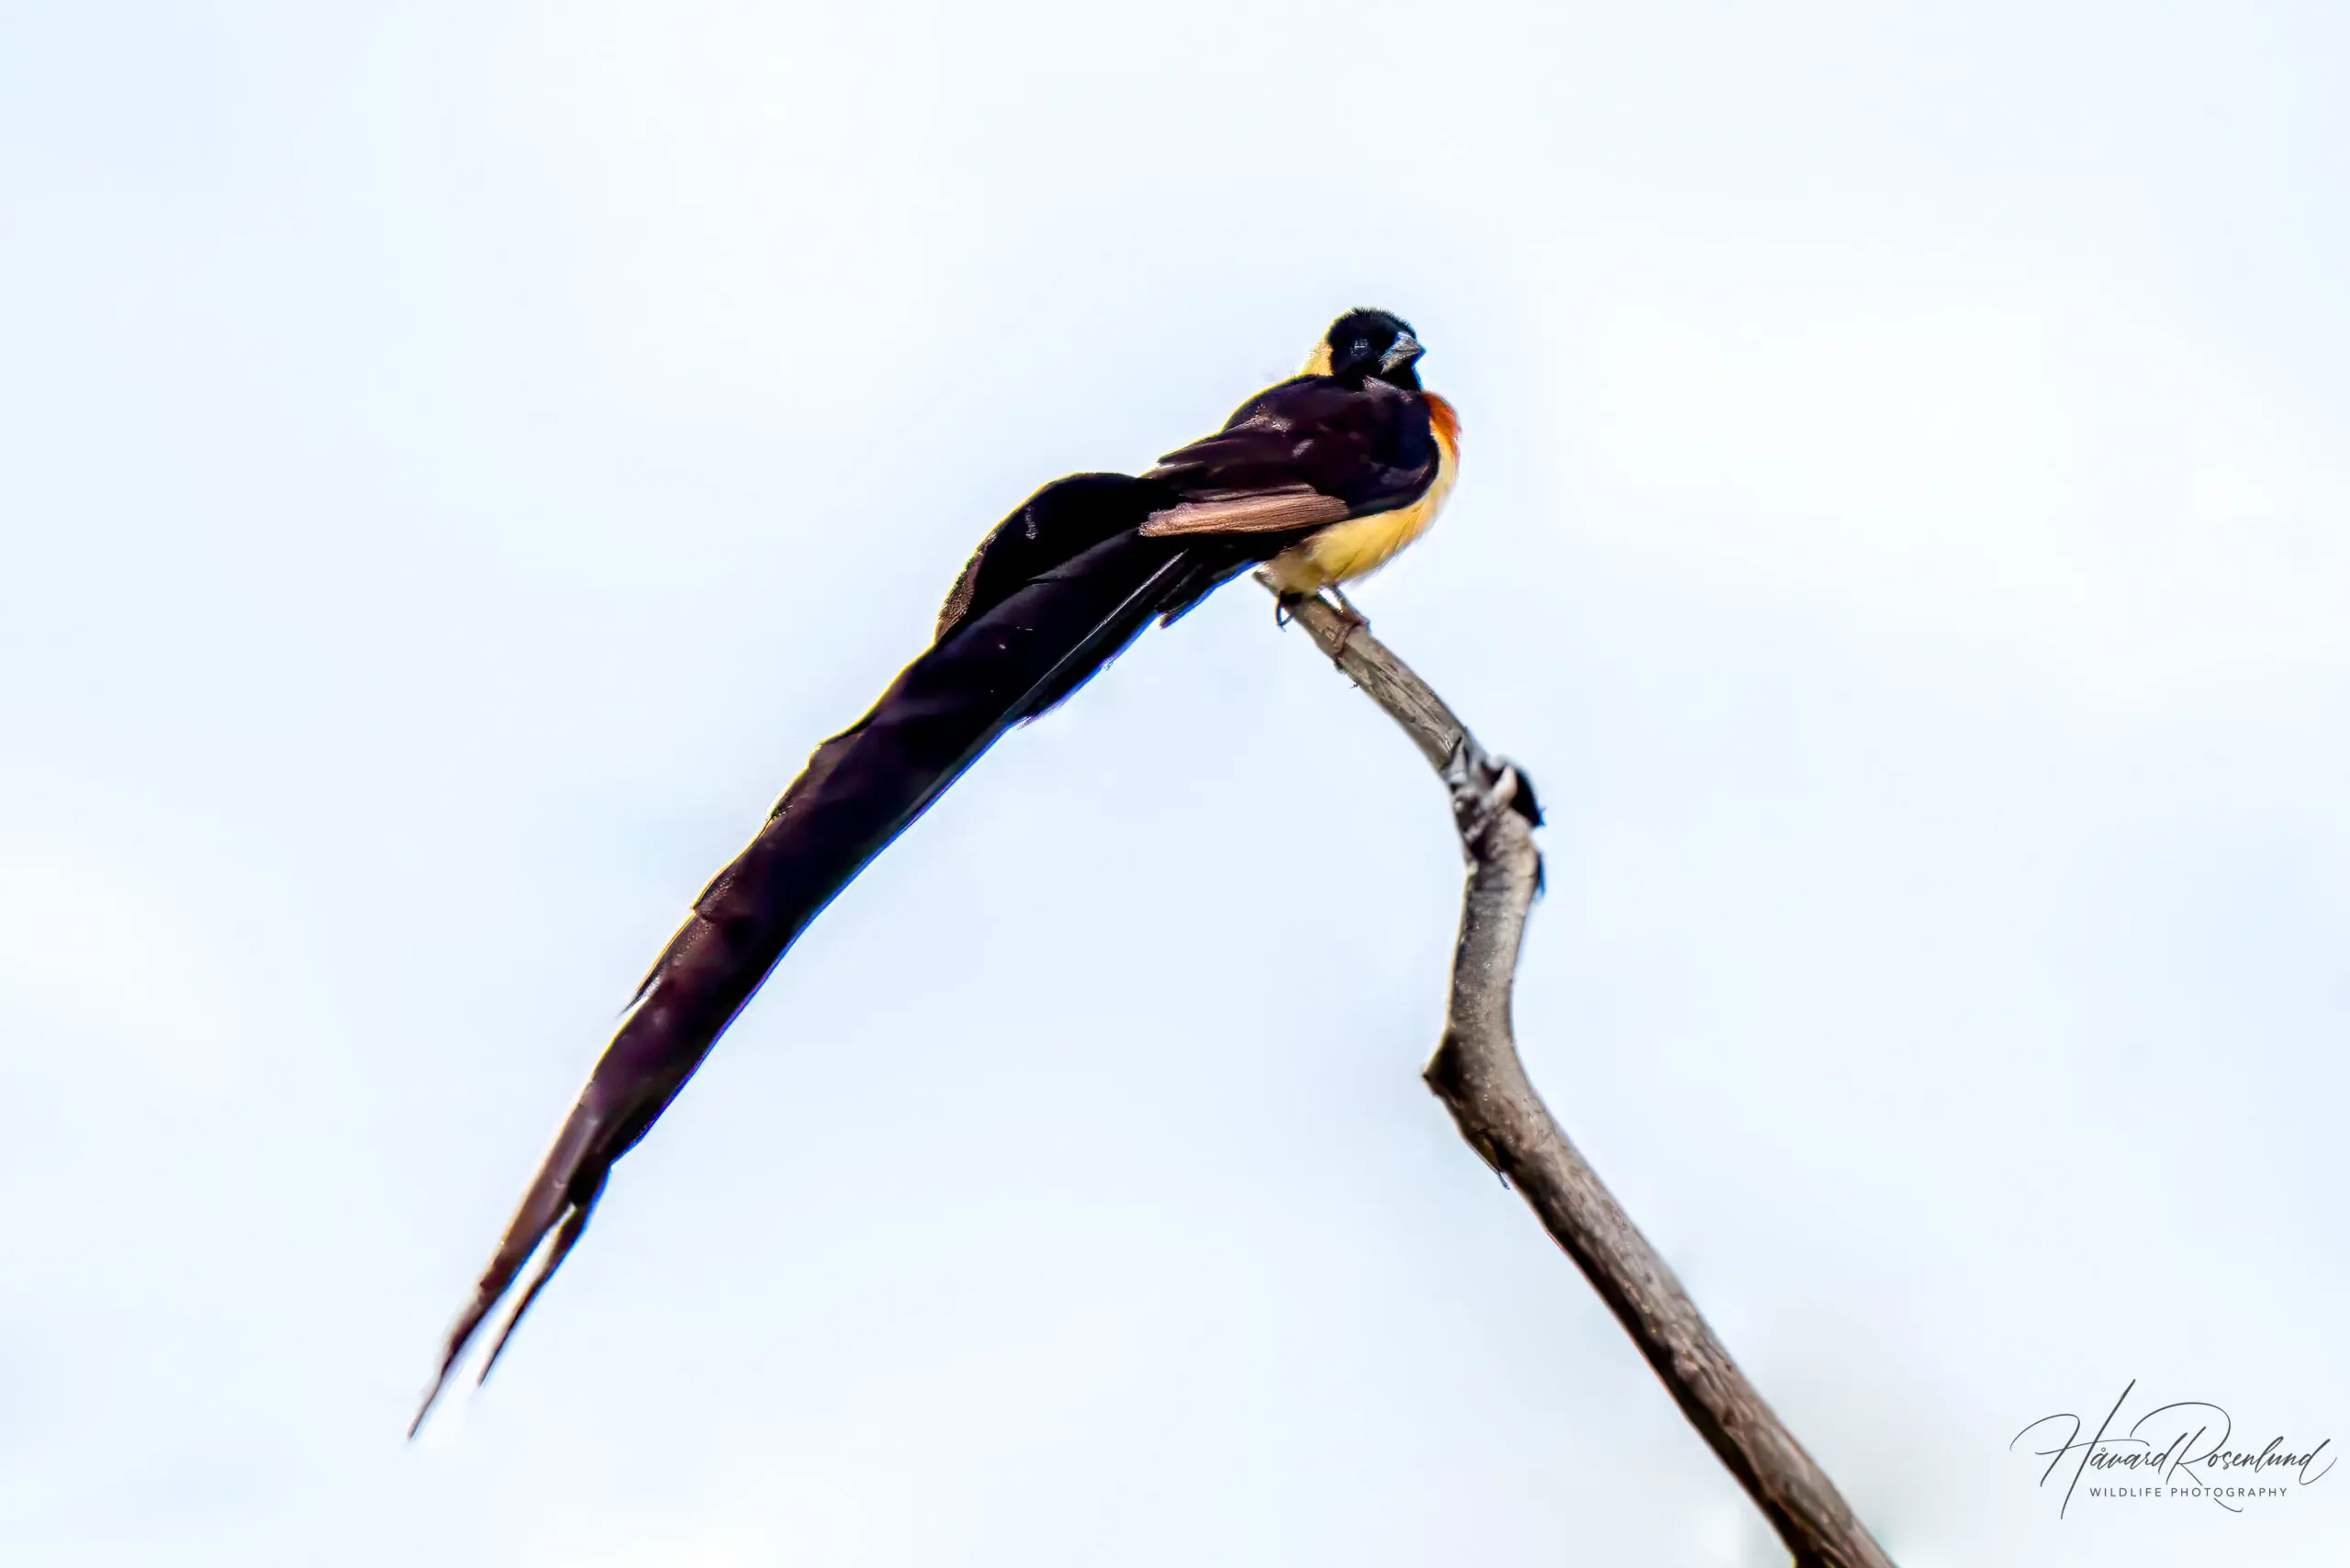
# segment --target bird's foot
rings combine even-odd
[[[1371,622],[1351,603],[1337,585],[1331,584],[1325,591],[1338,611],[1343,623],[1330,653],[1335,663],[1340,660],[1351,637],[1359,632],[1368,632]]]
[[[1277,629],[1284,629],[1294,618],[1294,608],[1308,596],[1300,593],[1286,592],[1276,595],[1274,608]]]

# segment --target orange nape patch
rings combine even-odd
[[[1423,392],[1422,396],[1427,408],[1432,430],[1438,441],[1449,455],[1457,455],[1460,425],[1457,410],[1443,398],[1431,392]]]

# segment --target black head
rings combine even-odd
[[[1374,309],[1357,309],[1337,319],[1309,360],[1305,372],[1357,382],[1372,377],[1409,390],[1420,389],[1415,364],[1425,352],[1407,323],[1391,313]]]

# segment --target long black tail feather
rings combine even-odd
[[[1046,487],[1000,527],[967,574],[936,643],[910,665],[861,721],[819,747],[750,846],[714,879],[655,966],[564,1125],[446,1343],[441,1367],[409,1428],[413,1437],[475,1338],[552,1231],[560,1231],[482,1369],[485,1379],[520,1320],[580,1238],[612,1166],[648,1130],[798,936],[842,890],[1007,730],[1067,699],[1141,633],[1152,619],[1178,617],[1272,543],[1142,538],[1135,530],[1165,496],[1152,482],[1093,474]]]

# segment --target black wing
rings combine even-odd
[[[1302,533],[1337,521],[1401,508],[1418,498],[1437,477],[1440,456],[1425,398],[1380,381],[1349,384],[1326,376],[1303,376],[1277,386],[1243,406],[1219,432],[1166,455],[1145,477],[1167,485],[1178,500],[1143,525],[1146,535],[1285,532]]]

